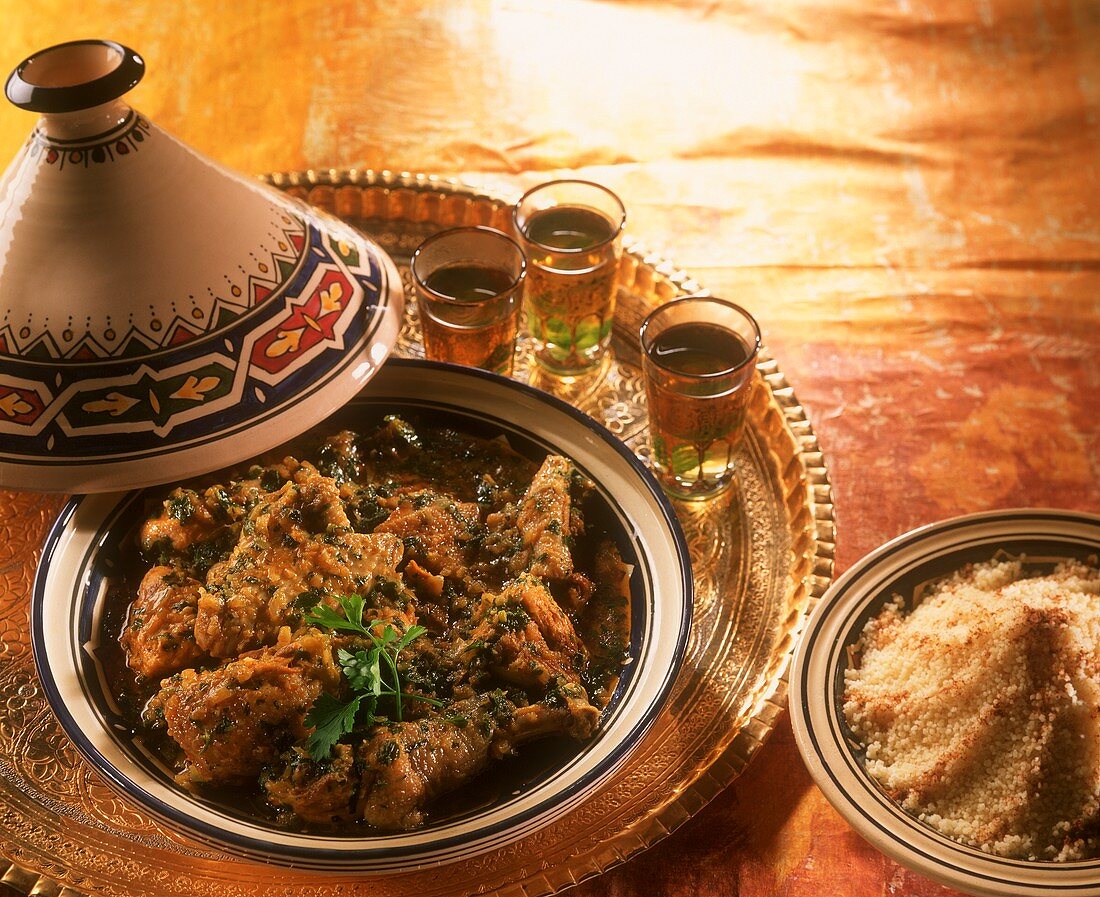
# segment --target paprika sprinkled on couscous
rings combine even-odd
[[[845,673],[844,716],[865,749],[865,769],[901,807],[947,837],[990,853],[1013,858],[1068,862],[1100,855],[1100,571],[1092,557],[1088,564],[1065,560],[1046,575],[1027,575],[1023,560],[998,560],[970,565],[933,585],[916,608],[908,612],[898,595],[867,623],[857,647],[861,660]]]

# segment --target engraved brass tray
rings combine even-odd
[[[832,580],[834,540],[833,508],[825,464],[812,429],[776,362],[762,350],[740,465],[739,489],[701,507],[677,504],[690,544],[696,579],[696,605],[687,656],[668,705],[621,771],[564,819],[500,850],[429,871],[381,878],[320,877],[235,860],[158,826],[109,790],[68,744],[47,706],[34,671],[28,639],[28,600],[39,548],[62,501],[58,496],[0,493],[0,831],[1,881],[24,894],[199,895],[416,895],[496,894],[535,897],[553,894],[628,859],[677,828],[735,778],[769,735],[786,697],[788,664],[808,611]],[[423,238],[441,227],[477,223],[510,229],[510,201],[432,176],[365,171],[270,175],[268,182],[344,218],[376,238],[406,272],[408,257]],[[702,290],[686,273],[628,240],[621,265],[612,361],[598,374],[555,391],[586,411],[644,456],[646,449],[646,409],[638,360],[637,326],[649,309],[678,295]],[[410,311],[398,348],[399,355],[422,355],[415,309]],[[515,376],[549,389],[522,346]]]

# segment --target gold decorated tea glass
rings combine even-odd
[[[735,454],[743,432],[761,338],[758,324],[746,310],[730,302],[712,297],[687,297],[665,304],[648,315],[640,329],[653,465],[666,492],[684,500],[702,500],[722,493],[735,481]]]
[[[426,239],[412,256],[411,269],[420,312],[425,351],[427,358],[482,368],[506,376],[511,374],[518,326],[519,306],[527,269],[523,252],[516,242],[500,231],[483,225],[445,230]]]
[[[621,253],[621,234],[627,218],[623,204],[613,192],[595,183],[578,180],[559,180],[540,185],[527,192],[514,207],[514,225],[530,264],[525,299],[527,323],[537,364],[554,375],[573,376],[598,367],[610,341],[615,306],[617,269]]]

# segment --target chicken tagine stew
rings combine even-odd
[[[118,659],[109,669],[113,692],[140,736],[189,790],[239,793],[278,823],[326,829],[410,830],[431,820],[440,799],[514,756],[529,742],[553,737],[579,743],[594,736],[630,651],[629,569],[599,518],[591,485],[563,456],[549,455],[539,464],[517,453],[506,442],[390,416],[362,435],[346,430],[271,463],[252,465],[237,479],[171,491],[137,532],[143,563],[108,615]]]

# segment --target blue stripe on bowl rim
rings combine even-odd
[[[897,580],[914,574],[923,566],[965,553],[970,554],[978,547],[1045,546],[1045,551],[1058,544],[1100,553],[1100,515],[1077,511],[1025,508],[983,512],[961,516],[923,526],[894,538],[860,560],[833,584],[807,628],[797,664],[800,696],[799,716],[821,771],[844,798],[845,817],[857,816],[867,828],[928,864],[921,872],[927,873],[932,866],[952,873],[950,884],[957,887],[962,878],[977,879],[988,884],[1045,892],[1070,892],[1100,886],[1100,875],[1094,883],[1045,881],[1035,884],[955,864],[926,851],[872,814],[841,782],[821,745],[827,737],[840,755],[848,771],[863,789],[860,793],[919,839],[928,839],[944,849],[995,868],[1041,871],[1052,876],[1100,870],[1100,858],[1078,862],[1031,861],[997,856],[953,840],[910,815],[886,795],[853,754],[839,704],[838,689],[846,663],[843,652],[863,628],[872,605],[887,600]],[[866,596],[849,607],[837,628],[837,637],[822,649],[827,651],[826,695],[809,692],[810,659],[821,636],[825,623],[853,589],[863,589],[879,563],[926,540],[956,533],[957,539],[905,560],[903,566],[873,583]],[[996,531],[996,524],[1013,522],[1044,524],[1079,524],[1096,530],[1090,538],[1056,531],[1007,533]],[[811,716],[810,700],[825,699],[828,732],[818,733]],[[966,538],[967,530],[977,530],[973,538]]]
[[[672,660],[650,702],[628,732],[599,764],[563,791],[548,796],[523,814],[470,834],[432,841],[424,847],[413,845],[398,850],[364,848],[356,851],[280,846],[274,854],[263,840],[238,835],[190,818],[188,814],[139,789],[116,769],[83,734],[65,707],[45,655],[42,614],[46,580],[52,558],[71,519],[85,497],[75,495],[62,510],[47,536],[33,585],[31,605],[31,642],[36,669],[52,710],[75,747],[112,787],[173,827],[182,829],[205,843],[260,861],[295,860],[295,867],[323,871],[371,871],[355,865],[372,860],[403,858],[427,854],[425,861],[432,864],[451,861],[433,859],[439,851],[470,844],[474,840],[507,834],[502,843],[523,836],[514,830],[544,814],[550,807],[576,803],[583,791],[599,783],[619,765],[639,743],[667,701],[684,656],[691,625],[694,589],[689,550],[675,511],[647,466],[623,443],[600,424],[571,405],[534,387],[478,369],[436,361],[391,358],[386,364],[387,369],[434,370],[482,380],[496,388],[525,395],[577,421],[625,460],[659,509],[664,528],[671,537],[677,555],[683,604]],[[513,424],[507,424],[538,444],[545,441]],[[455,405],[456,412],[470,416],[478,413]]]

